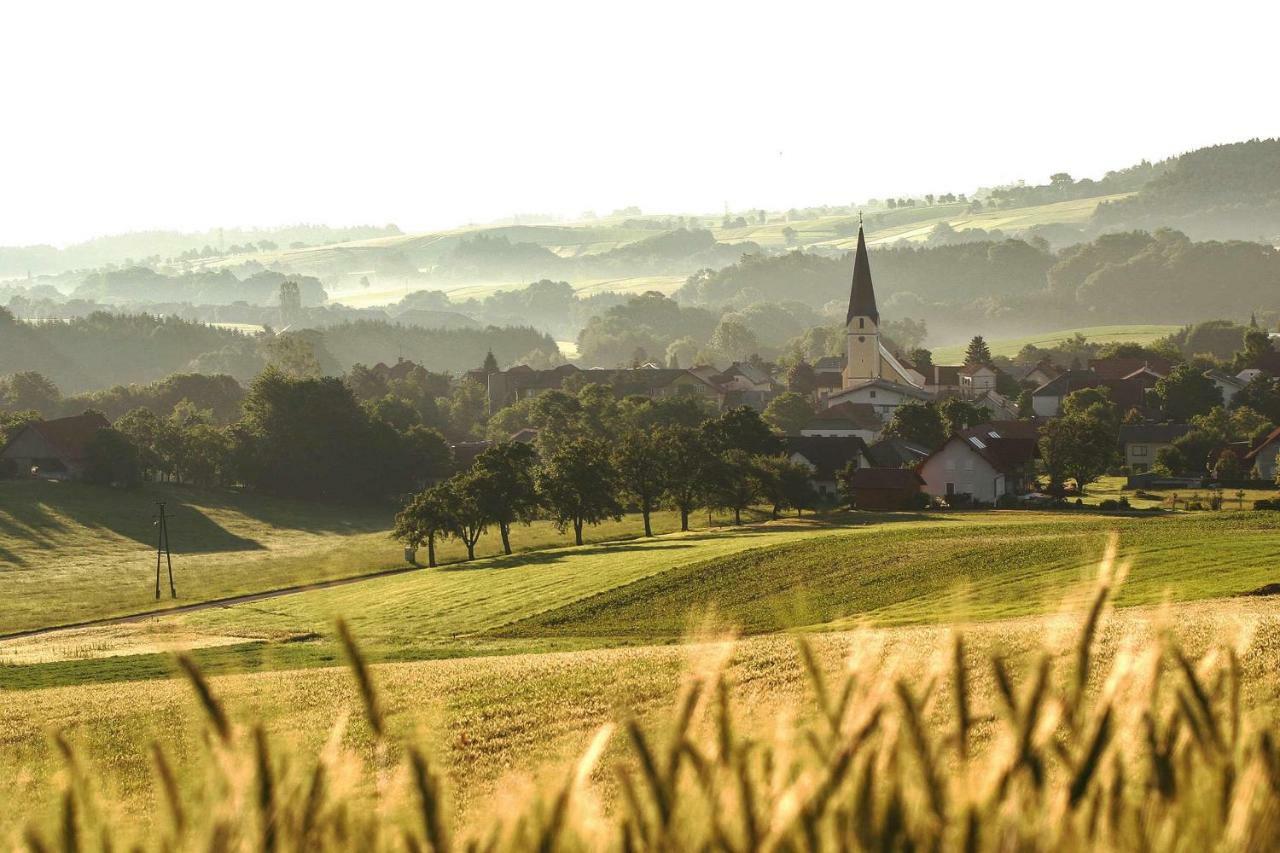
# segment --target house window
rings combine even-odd
[[[869,392],[869,396],[872,400],[876,398],[876,391],[874,390],[870,390]]]
[[[1148,454],[1148,446],[1144,444],[1135,444],[1131,446],[1131,455],[1135,457],[1146,457]]]
[[[865,328],[865,318],[860,317],[858,318],[859,324],[859,329],[861,329]]]

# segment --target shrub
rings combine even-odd
[[[1017,499],[1014,495],[1008,494],[1003,494],[996,500],[996,507],[1002,509],[1011,509],[1016,508],[1020,505]]]
[[[1119,501],[1112,499],[1104,499],[1098,503],[1098,508],[1105,511],[1114,511],[1119,509],[1120,507]]]

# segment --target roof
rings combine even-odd
[[[844,419],[859,428],[877,431],[883,426],[882,419],[876,414],[874,406],[868,403],[861,403],[846,401],[829,407],[818,414],[818,419],[823,420],[834,417]]]
[[[1037,362],[1026,362],[1009,364],[1004,371],[1016,381],[1020,383],[1028,379],[1030,374],[1039,371],[1052,377],[1062,373],[1061,369],[1047,359],[1043,359]]]
[[[1214,381],[1232,386],[1238,389],[1243,389],[1249,383],[1239,378],[1215,369],[1205,371],[1204,376]]]
[[[813,365],[816,372],[838,372],[842,371],[845,365],[845,356],[825,356],[818,359]]]
[[[873,378],[849,387],[841,392],[827,399],[834,399],[845,394],[868,388],[875,388],[893,391],[903,395],[922,400],[929,400],[933,399],[932,395],[925,391],[916,387],[893,382],[882,378]]]
[[[932,373],[932,384],[942,386],[958,386],[960,383],[959,378],[963,366],[957,365],[934,365],[934,369]]]
[[[99,412],[87,412],[80,415],[48,420],[32,421],[18,432],[10,442],[6,443],[6,448],[28,430],[33,430],[38,434],[52,447],[59,452],[59,458],[77,460],[85,458],[89,443],[99,430],[110,427],[110,422]]]
[[[1140,357],[1115,357],[1095,359],[1090,359],[1088,363],[1089,370],[1104,379],[1118,379],[1126,377],[1145,368],[1161,377],[1168,375],[1172,368],[1171,362],[1167,359],[1157,356],[1144,356]]]
[[[872,468],[859,468],[852,472],[849,482],[850,489],[903,489],[916,490],[925,483],[918,472],[912,468],[890,467],[874,467]]]
[[[850,298],[846,321],[847,327],[855,317],[862,316],[870,317],[874,323],[879,324],[879,316],[876,304],[863,228],[860,222],[858,234]]]
[[[814,478],[821,480],[833,480],[837,474],[866,450],[866,444],[861,438],[854,436],[788,436],[783,439],[787,455],[798,454],[815,467]]]
[[[869,446],[866,451],[866,456],[873,466],[881,468],[893,468],[913,465],[930,456],[930,448],[926,447],[896,436],[891,436]]]
[[[1063,397],[1074,391],[1086,388],[1096,387],[1102,384],[1102,377],[1090,371],[1084,370],[1069,370],[1043,384],[1032,392],[1034,396]]]
[[[981,458],[996,471],[1007,474],[1029,465],[1038,456],[1038,429],[1035,424],[1025,421],[991,421],[965,430],[953,436],[932,454],[930,458],[952,444],[957,442]]]
[[[1256,446],[1245,455],[1245,460],[1253,459],[1265,448],[1280,439],[1280,426],[1270,433]]]
[[[962,375],[971,377],[984,370],[994,374],[997,373],[996,369],[989,365],[985,364],[966,364],[961,367],[959,373]]]
[[[1168,444],[1191,431],[1191,427],[1186,424],[1176,424],[1161,423],[1157,424],[1124,424],[1119,427],[1119,441],[1122,445],[1132,443]]]

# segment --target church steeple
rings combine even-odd
[[[878,327],[879,321],[863,228],[860,220],[849,306],[845,325],[850,325],[855,317],[869,317]]]

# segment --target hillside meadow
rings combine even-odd
[[[120,491],[72,483],[0,480],[0,600],[7,602],[0,612],[0,635],[360,575],[406,567],[402,546],[389,536],[395,507],[379,508],[336,506],[158,484]],[[170,599],[166,577],[159,602],[154,598],[157,500],[166,502],[178,597]],[[519,529],[512,546],[523,551],[562,544],[567,538],[547,522]],[[628,516],[619,522],[608,522],[588,530],[592,542],[632,537],[643,531],[639,517]],[[458,542],[442,543],[438,554],[445,563],[463,558],[466,551]],[[666,533],[679,528],[675,514],[665,512],[654,515],[655,530]],[[478,555],[500,553],[498,534],[490,531],[477,544]]]
[[[1178,331],[1181,326],[1164,324],[1139,324],[1135,325],[1107,325],[1075,328],[1015,338],[992,339],[987,342],[993,356],[1014,357],[1025,346],[1048,348],[1070,341],[1077,335],[1083,335],[1089,342],[1098,344],[1121,343],[1132,343],[1148,345],[1160,338]],[[968,342],[960,343],[931,348],[935,364],[957,364],[963,362]]]

